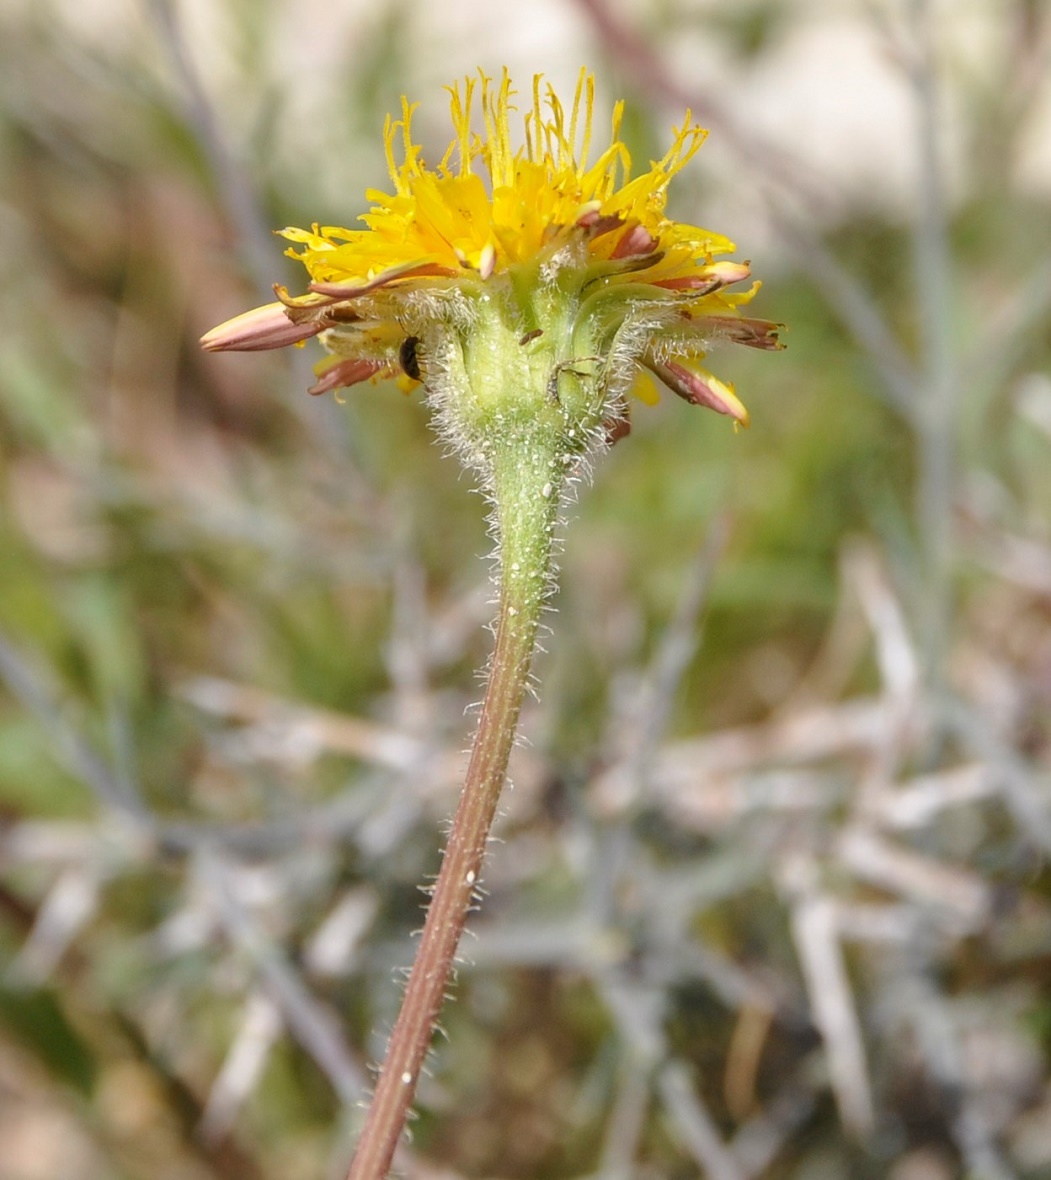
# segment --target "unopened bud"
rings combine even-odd
[[[201,347],[208,351],[260,351],[274,349],[301,342],[318,334],[322,330],[323,324],[310,322],[297,324],[290,321],[281,302],[275,302],[251,310],[220,324],[201,337]]]

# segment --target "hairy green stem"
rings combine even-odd
[[[450,980],[457,948],[476,895],[490,832],[506,772],[535,644],[539,618],[551,581],[551,542],[561,490],[557,449],[550,440],[527,434],[514,445],[501,447],[492,478],[501,567],[499,608],[489,677],[467,773],[415,959],[363,1131],[348,1173],[348,1180],[383,1180],[389,1169],[410,1108]]]

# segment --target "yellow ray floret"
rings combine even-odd
[[[589,160],[593,130],[594,78],[582,70],[568,116],[552,88],[534,79],[531,107],[524,117],[524,145],[515,148],[510,127],[515,94],[506,71],[498,85],[484,74],[449,89],[454,138],[436,170],[428,168],[412,135],[413,105],[403,98],[401,118],[385,123],[385,146],[393,193],[370,190],[371,210],[360,218],[366,229],[315,226],[309,231],[289,227],[282,234],[302,248],[288,252],[303,261],[315,283],[361,283],[387,270],[409,264],[432,264],[454,274],[472,270],[483,277],[553,255],[586,222],[639,228],[655,240],[655,279],[675,279],[735,248],[727,238],[701,228],[669,221],[664,214],[668,184],[698,150],[707,134],[687,116],[664,157],[632,180],[630,155],[619,137],[622,103],[614,107],[610,143],[593,162]],[[613,258],[622,234],[606,231],[588,239],[588,252],[597,260]],[[481,131],[471,128],[477,102],[481,116]]]

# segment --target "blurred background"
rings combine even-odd
[[[424,407],[389,386],[357,386],[339,403],[305,396],[316,345],[284,354],[206,356],[195,342],[215,323],[304,280],[270,230],[289,224],[354,224],[368,187],[385,188],[382,118],[408,94],[431,161],[450,139],[444,84],[507,65],[522,90],[539,70],[567,93],[583,63],[597,72],[602,126],[618,96],[636,162],[660,156],[687,105],[712,136],[672,191],[671,214],[731,236],[765,284],[753,311],[791,325],[783,355],[724,349],[712,362],[752,409],[748,433],[667,397],[606,457],[570,512],[561,581],[487,880],[400,1171],[410,1177],[988,1180],[1051,1177],[1051,6],[1041,0],[463,0],[426,6],[403,0],[1,0],[0,16],[0,1176],[5,1180],[341,1180],[393,1015],[470,738],[491,609],[483,503],[432,439]]]

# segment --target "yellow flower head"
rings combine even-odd
[[[721,336],[759,348],[777,348],[776,324],[742,317],[739,310],[759,286],[734,295],[724,289],[749,277],[749,264],[715,259],[736,249],[731,241],[706,229],[670,220],[665,214],[668,184],[696,153],[707,134],[687,116],[665,155],[632,180],[629,152],[619,138],[623,104],[615,106],[610,141],[592,163],[594,78],[582,70],[569,112],[539,75],[533,81],[531,106],[524,116],[524,144],[515,146],[511,129],[515,93],[506,72],[498,85],[484,74],[449,89],[454,138],[436,169],[428,167],[412,135],[413,105],[403,99],[401,119],[387,119],[384,139],[393,192],[368,191],[372,209],[361,217],[362,229],[319,226],[281,230],[311,278],[307,295],[293,296],[276,287],[279,301],[214,329],[202,342],[211,349],[278,347],[319,334],[334,357],[324,367],[313,393],[399,372],[410,381],[427,377],[428,332],[438,320],[468,331],[472,305],[500,291],[513,291],[524,344],[546,334],[552,366],[580,376],[585,362],[590,378],[619,400],[644,365],[676,393],[747,423],[747,413],[729,387],[697,367],[710,341]],[[482,129],[473,129],[476,104]]]

